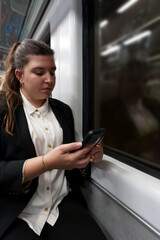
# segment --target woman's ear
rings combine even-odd
[[[18,79],[21,84],[23,83],[23,74],[21,70],[17,69],[15,71],[15,75],[17,79]]]

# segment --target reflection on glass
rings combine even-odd
[[[146,31],[141,33],[140,33],[124,41],[124,45],[136,44],[134,43],[137,42],[141,40],[146,37],[148,37],[151,33],[151,31]]]
[[[160,125],[159,127],[160,119],[160,103],[151,97],[146,94],[146,83],[149,77],[149,69],[146,63],[139,60],[129,60],[121,70],[118,81],[118,94],[111,100],[106,102],[104,106],[103,113],[101,117],[101,124],[107,126],[109,134],[108,133],[108,138],[105,139],[105,144],[136,156],[150,160],[155,162],[159,161],[160,154],[160,150],[159,146],[160,142]]]
[[[38,13],[43,10],[48,1],[41,0],[35,1],[37,0],[0,0],[0,75],[4,73],[4,69],[5,61],[7,54],[12,44],[17,41],[25,38],[30,37],[31,29],[32,31],[35,26],[34,25],[39,18]]]
[[[4,69],[4,62],[7,54],[12,44],[16,41],[18,41],[22,28],[26,15],[29,3],[29,0],[24,1],[12,0],[1,0],[0,3],[0,74],[2,74]]]
[[[160,39],[160,14],[159,1],[146,0],[136,1],[120,14],[116,11],[130,1],[115,1],[107,1],[103,0],[96,5],[96,21],[102,22],[107,19],[109,23],[103,27],[98,26],[98,34],[96,34],[95,61],[95,101],[94,105],[95,113],[94,117],[95,127],[104,127],[109,131],[104,140],[105,146],[128,155],[157,167],[160,167],[160,89],[160,49],[159,45]]]
[[[128,1],[116,11],[119,13],[123,13],[125,11],[137,2],[139,0],[130,0]]]

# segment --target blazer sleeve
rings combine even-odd
[[[16,159],[16,157],[14,161],[14,157],[12,160],[8,158],[9,159],[5,159],[4,152],[10,151],[10,144],[12,144],[12,142],[9,142],[5,141],[4,143],[4,134],[5,130],[3,125],[1,124],[0,129],[0,188],[1,192],[12,194],[12,193],[16,194],[23,193],[22,178],[22,171],[23,165],[26,159]],[[12,136],[13,140],[11,141],[15,142],[17,140],[13,137]],[[0,116],[1,121],[0,122],[2,123],[2,116]]]
[[[7,109],[5,104],[2,106],[3,99],[1,99],[1,93],[0,95],[0,195],[9,194],[24,194],[24,191],[22,183],[22,173],[23,165],[25,161],[28,157],[24,155],[24,147],[22,141],[22,140],[17,133],[17,129],[14,135],[12,136],[6,133],[5,128],[5,117],[7,113]]]

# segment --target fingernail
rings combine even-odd
[[[77,142],[77,147],[81,147],[82,146],[82,142]]]
[[[90,158],[90,162],[93,162],[93,158]]]

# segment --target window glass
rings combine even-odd
[[[132,0],[128,1],[104,0],[97,0],[95,3],[95,71],[94,102],[94,123],[95,127],[105,127],[107,131],[104,141],[105,148],[115,151],[134,158],[137,161],[144,162],[158,168],[160,167],[160,15],[159,0]]]
[[[5,61],[7,54],[12,44],[17,41],[22,39],[31,37],[32,34],[37,24],[46,5],[49,1],[43,0],[37,0],[39,1],[33,0],[0,0],[0,75],[3,74]]]

